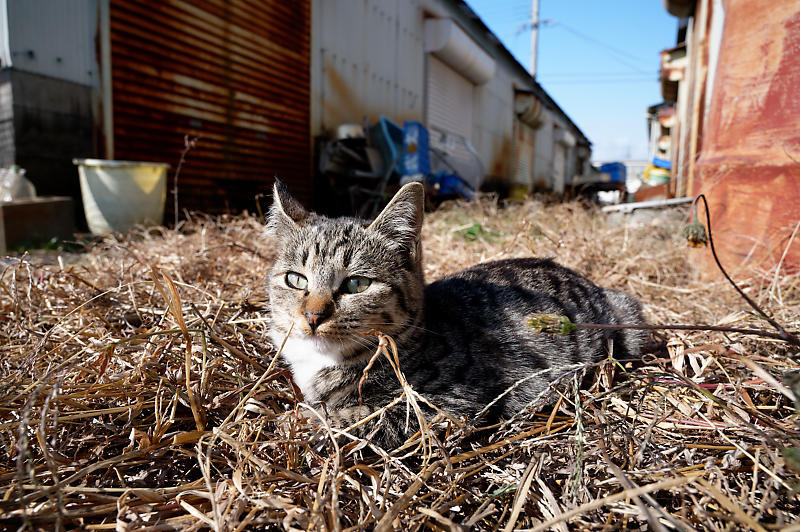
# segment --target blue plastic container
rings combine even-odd
[[[427,176],[430,172],[430,160],[429,137],[427,129],[418,121],[405,121],[403,128],[403,176]]]
[[[626,182],[626,168],[624,164],[620,162],[612,162],[610,163],[606,163],[600,166],[600,171],[604,173],[609,173],[611,180],[611,182],[622,183]]]
[[[665,169],[670,170],[671,170],[671,163],[669,160],[658,158],[653,158],[652,163],[654,166]]]
[[[390,119],[384,115],[380,115],[379,122],[377,125],[377,138],[373,137],[374,141],[378,148],[384,161],[385,169],[388,170],[389,166],[393,165],[395,171],[400,175],[404,175],[402,151],[403,149],[403,129]]]
[[[475,190],[464,180],[459,176],[442,171],[429,177],[427,181],[430,186],[436,190],[438,194],[447,195],[459,195],[471,201],[476,198]]]

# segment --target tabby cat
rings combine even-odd
[[[548,259],[526,258],[480,264],[425,286],[423,276],[421,238],[424,192],[421,183],[406,184],[372,223],[353,218],[328,218],[305,210],[278,181],[267,225],[281,248],[268,279],[271,310],[271,338],[276,346],[283,345],[282,355],[307,403],[323,403],[333,425],[343,428],[386,405],[401,393],[402,387],[385,357],[378,358],[358,390],[363,371],[375,352],[376,337],[364,334],[375,329],[393,338],[397,343],[402,373],[415,390],[443,411],[469,419],[481,412],[486,422],[513,415],[547,391],[550,383],[565,373],[546,369],[597,361],[606,356],[610,338],[617,356],[638,355],[647,337],[641,331],[582,329],[567,335],[538,334],[526,325],[526,317],[534,313],[555,313],[565,315],[575,322],[607,323],[644,323],[639,302],[624,293],[601,289],[586,278]],[[413,423],[407,429],[405,404],[399,404],[366,426],[360,434],[383,446],[396,446],[418,429]]]

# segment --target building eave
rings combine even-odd
[[[528,71],[512,54],[482,20],[469,6],[465,0],[446,0],[454,5],[463,16],[473,26],[472,30],[486,37],[488,41],[492,43],[500,54],[511,63],[519,76],[524,79],[528,87],[518,87],[518,89],[528,90],[541,100],[545,107],[564,119],[574,130],[578,136],[577,143],[586,146],[591,146],[591,142],[588,138],[563,109],[556,103],[539,83],[532,77]]]

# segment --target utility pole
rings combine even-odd
[[[531,26],[532,30],[531,41],[531,60],[530,73],[533,78],[536,79],[537,61],[538,35],[539,25],[539,0],[532,0],[531,11]]]

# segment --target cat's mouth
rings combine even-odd
[[[300,338],[310,342],[317,348],[324,351],[335,350],[343,357],[350,358],[355,355],[361,356],[365,351],[372,353],[377,345],[373,335],[354,331],[344,331],[334,323],[322,325],[316,328],[311,328],[307,324],[300,322],[295,324],[295,331]]]
[[[320,343],[335,341],[339,341],[341,339],[334,326],[326,322],[316,327],[313,327],[308,324],[305,319],[296,320],[294,328],[299,334],[302,337]]]
[[[295,327],[301,331],[304,336],[313,339],[332,339],[329,337],[336,336],[331,334],[331,326],[327,323],[321,324],[320,326],[314,327],[310,326],[305,320],[299,320]]]

